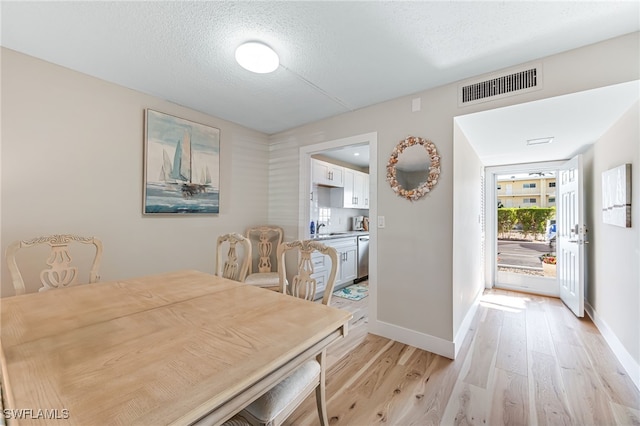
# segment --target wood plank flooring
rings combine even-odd
[[[405,426],[412,425],[633,425],[640,426],[640,393],[622,368],[599,332],[589,318],[577,319],[558,299],[501,290],[488,290],[484,295],[470,330],[455,361],[384,338],[366,333],[368,297],[356,302],[334,297],[330,305],[351,311],[354,315],[349,336],[330,348],[327,355],[327,407],[331,425],[364,426],[378,424]],[[319,425],[314,395],[306,400],[286,421],[285,425]]]

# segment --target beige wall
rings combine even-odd
[[[103,281],[182,268],[193,268],[213,273],[215,260],[215,240],[219,234],[234,231],[243,232],[246,226],[266,221],[268,209],[268,139],[265,135],[216,118],[27,56],[2,48],[2,69],[1,238],[2,254],[10,241],[55,233],[72,233],[97,236],[103,240],[105,249],[101,273]],[[220,128],[221,132],[221,206],[219,215],[202,217],[142,217],[143,120],[145,107]],[[2,256],[2,296],[14,294],[5,261]]]
[[[454,334],[459,326],[458,322],[466,316],[467,299],[461,301],[460,294],[473,294],[475,283],[463,284],[454,290],[453,282],[454,178],[453,119],[457,116],[638,79],[640,72],[638,33],[539,60],[543,67],[544,81],[542,90],[461,108],[457,104],[457,84],[451,84],[327,119],[271,136],[270,196],[278,202],[269,204],[269,217],[274,221],[278,218],[289,232],[297,232],[299,206],[298,201],[299,147],[377,131],[378,141],[378,214],[386,217],[386,228],[380,229],[377,237],[378,261],[370,277],[377,281],[377,318],[370,318],[370,328],[390,337],[441,353],[452,353]],[[426,198],[412,203],[394,195],[387,184],[384,172],[387,160],[394,146],[409,134],[433,140],[442,156],[442,171],[438,184]],[[422,109],[418,112],[411,112],[412,100],[421,97]]]
[[[640,270],[640,118],[640,109],[637,102],[622,118],[597,141],[585,156],[585,189],[587,209],[587,222],[591,227],[588,236],[590,243],[587,247],[588,275],[586,294],[586,299],[595,312],[592,314],[609,329],[635,362],[637,372],[640,365]],[[624,228],[602,223],[602,172],[625,163],[632,163],[632,228]],[[637,373],[636,382],[640,379],[640,373]]]

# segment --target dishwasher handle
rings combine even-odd
[[[369,241],[369,236],[362,236],[357,238],[359,239],[357,240],[362,241]]]

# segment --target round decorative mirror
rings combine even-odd
[[[411,201],[418,200],[429,192],[436,185],[440,172],[440,157],[433,141],[411,136],[399,142],[391,154],[387,167],[387,180],[396,194]]]

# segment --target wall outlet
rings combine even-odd
[[[385,228],[385,216],[378,216],[378,228]]]

